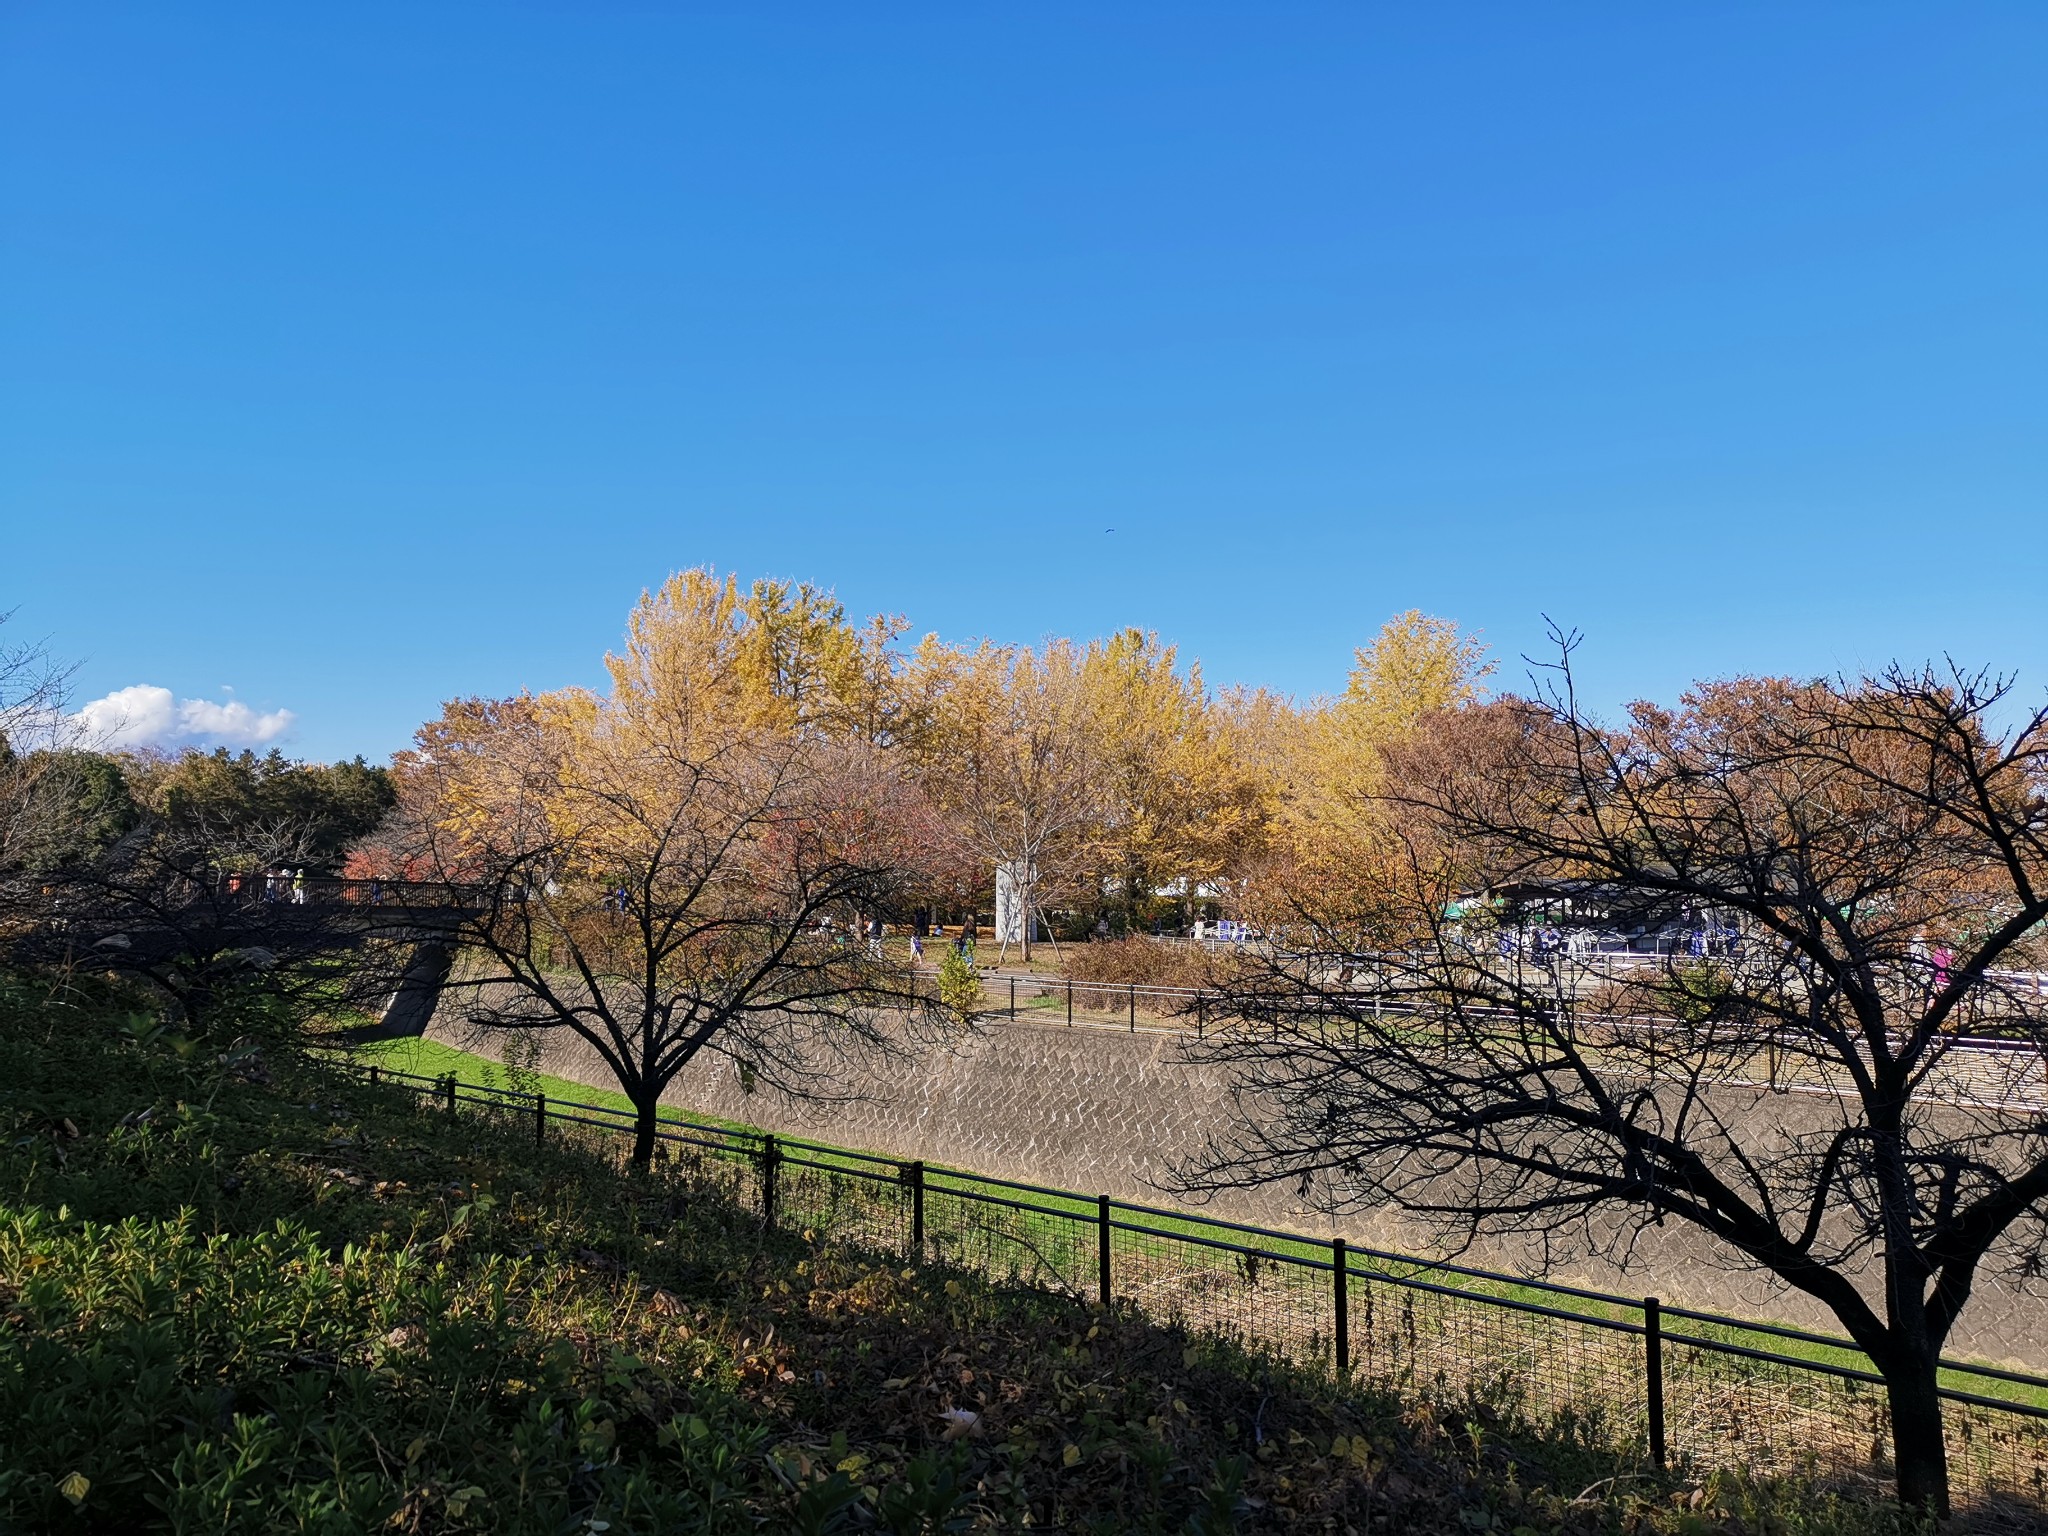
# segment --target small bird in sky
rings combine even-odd
[[[1106,528],[1105,531],[1106,534],[1112,534],[1116,531],[1113,527],[1111,528]]]

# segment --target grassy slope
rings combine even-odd
[[[15,1530],[799,1531],[1054,1528],[1087,1530],[1634,1531],[1758,1530],[1763,1499],[1778,1530],[1872,1531],[1890,1516],[1793,1490],[1717,1486],[1691,1514],[1664,1488],[1585,1451],[1363,1397],[1140,1321],[762,1230],[751,1216],[678,1178],[624,1179],[598,1146],[534,1149],[517,1130],[417,1111],[408,1096],[363,1087],[279,1049],[217,1053],[125,1033],[110,1007],[57,1006],[17,993],[0,1000],[0,1103],[6,1163],[0,1231],[0,1528]],[[979,1416],[959,1440],[947,1440],[949,1409]]]
[[[375,1059],[394,1069],[425,1076],[457,1075],[465,1084],[512,1087],[506,1068],[490,1058],[426,1039],[402,1039],[362,1048],[365,1059]],[[1873,1369],[1868,1356],[1852,1346],[1837,1347],[1724,1326],[1675,1319],[1666,1325],[1675,1331],[1795,1358],[1861,1370]],[[1456,1283],[1466,1290],[1623,1320],[1639,1318],[1638,1312],[1525,1286],[1459,1278]],[[528,1074],[521,1082],[546,1094],[552,1100],[579,1101],[631,1112],[630,1102],[617,1091],[545,1074]],[[2048,1407],[2048,1393],[2023,1384],[1992,1381],[1963,1372],[1944,1372],[1944,1384],[1957,1389]],[[1149,1221],[1160,1230],[1197,1233],[1203,1230],[1198,1223],[1163,1216]],[[1077,1195],[1067,1202],[1075,1219],[1092,1219],[1095,1204],[1091,1196]],[[1326,1243],[1305,1239],[1293,1247],[1306,1257],[1321,1258],[1328,1252]],[[738,1123],[691,1111],[693,1117],[716,1126],[737,1127]],[[1426,1264],[1396,1271],[1431,1278]],[[1269,1240],[1274,1249],[1285,1250],[1289,1245],[1285,1237]],[[1052,1196],[1045,1203],[1062,1204]]]

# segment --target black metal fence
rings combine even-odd
[[[1245,1031],[1236,998],[1209,989],[1073,980],[1064,977],[993,973],[982,976],[982,1017],[1089,1028],[1163,1032],[1203,1040],[1218,1028]],[[2048,1057],[2036,1041],[1959,1035],[1942,1040],[1938,1058],[1930,1061],[1922,1091],[1932,1100],[2029,1116],[2048,1109]],[[1803,1038],[1788,1029],[1780,1038],[1741,1042],[1745,1061],[1729,1063],[1721,1084],[1803,1092],[1854,1093],[1847,1074],[1816,1058]],[[1575,1021],[1589,1043],[1603,1039],[1644,1041],[1669,1036],[1682,1045],[1690,1044],[1689,1028],[1667,1017],[1583,1011]],[[1323,1003],[1334,1016],[1347,1009],[1399,1017],[1422,1011],[1411,1001],[1361,992],[1348,999]],[[1520,1017],[1506,1008],[1466,1008],[1466,1018],[1494,1016],[1510,1026]]]
[[[760,1213],[765,1224],[803,1227],[892,1255],[955,1266],[996,1280],[1049,1288],[1086,1302],[1129,1301],[1148,1315],[1334,1371],[1342,1378],[1455,1409],[1484,1409],[1508,1421],[1568,1432],[1682,1472],[1728,1467],[1888,1480],[1889,1416],[1881,1379],[1847,1339],[1383,1251],[898,1159],[666,1112],[658,1133],[665,1162]],[[1945,1359],[1942,1385],[1952,1480],[1958,1497],[2013,1497],[2048,1505],[2048,1377]],[[444,1113],[476,1113],[529,1128],[534,1138],[631,1132],[634,1116],[623,1108],[369,1067],[367,1077],[411,1091]]]

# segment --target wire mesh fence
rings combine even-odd
[[[786,1150],[772,1138],[765,1138],[765,1166],[774,1183],[774,1218],[788,1226],[829,1232],[840,1240],[892,1254],[908,1253],[913,1247],[914,1193],[903,1169],[889,1161],[841,1154],[828,1161],[805,1155],[800,1147]]]
[[[1563,1427],[1617,1449],[1653,1456],[1642,1324],[1602,1314],[1622,1308],[1576,1309],[1504,1298],[1481,1291],[1375,1274],[1352,1287],[1354,1356],[1362,1379],[1405,1396],[1480,1409],[1510,1422]]]
[[[1057,1291],[1088,1303],[1130,1304],[1153,1318],[1415,1400],[1555,1432],[1694,1474],[1729,1466],[1888,1483],[1891,1422],[1883,1383],[1847,1339],[1391,1253],[865,1153],[666,1112],[659,1119],[658,1156],[672,1175],[759,1213],[768,1225],[801,1229],[897,1257],[941,1263],[997,1281]],[[1958,1498],[2048,1505],[2048,1377],[1945,1359],[1942,1390],[1953,1489]],[[635,1125],[630,1110],[371,1068],[370,1077],[413,1092],[437,1111],[477,1115],[545,1140],[565,1135],[615,1154]]]
[[[1032,1285],[1091,1300],[1099,1298],[1099,1228],[1093,1203],[1036,1187],[995,1180],[967,1180],[952,1172],[934,1170],[925,1176],[923,1231],[926,1257],[1006,1282]]]
[[[1327,1250],[1315,1257],[1302,1245],[1262,1245],[1252,1231],[1221,1227],[1215,1232],[1193,1230],[1165,1213],[1111,1203],[1112,1295],[1130,1300],[1148,1313],[1230,1341],[1250,1351],[1269,1351],[1298,1361],[1337,1366],[1339,1327],[1334,1267]]]
[[[1676,1459],[1683,1465],[1699,1465],[1710,1457],[1768,1472],[1817,1470],[1853,1472],[1880,1467],[1889,1447],[1889,1426],[1882,1388],[1852,1376],[1840,1376],[1785,1361],[1740,1356],[1667,1337],[1664,1341],[1665,1405]]]

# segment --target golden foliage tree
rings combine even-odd
[[[1281,733],[1287,788],[1277,817],[1276,856],[1265,868],[1257,899],[1268,922],[1339,923],[1366,937],[1383,920],[1390,884],[1403,878],[1390,807],[1384,796],[1388,755],[1431,717],[1475,703],[1493,667],[1482,644],[1451,621],[1412,610],[1388,620],[1371,643],[1357,650],[1344,693],[1284,722]]]
[[[607,659],[613,688],[603,697],[578,690],[493,704],[459,703],[423,731],[401,770],[419,859],[480,891],[480,909],[461,937],[484,963],[468,977],[468,1020],[481,1029],[574,1034],[603,1060],[637,1111],[636,1163],[653,1157],[658,1099],[677,1074],[706,1052],[728,1058],[751,1080],[807,1097],[832,1094],[850,1052],[888,1049],[885,1016],[923,1010],[907,972],[855,934],[899,898],[923,824],[915,789],[868,744],[834,735],[831,715],[859,650],[835,609],[810,590],[760,584],[749,594],[704,572],[686,572],[643,598],[631,617],[624,653]]]
[[[1151,633],[1129,628],[1088,647],[1079,669],[1087,726],[1094,739],[1092,774],[1096,792],[1089,838],[1098,876],[1116,891],[1126,913],[1125,928],[1136,931],[1143,904],[1158,891],[1192,900],[1211,890],[1260,843],[1272,786],[1248,737],[1261,724],[1256,706],[1241,698],[1220,708],[1206,691],[1198,664],[1179,670],[1176,650]]]
[[[1014,870],[1024,910],[1024,955],[1027,959],[1043,892],[1071,880],[1083,866],[1087,838],[1099,801],[1099,760],[1083,677],[1085,654],[1070,642],[1055,639],[1038,648],[984,644],[955,648],[928,636],[914,651],[905,685],[922,724],[913,752],[930,799],[946,814],[960,843],[986,866]]]

